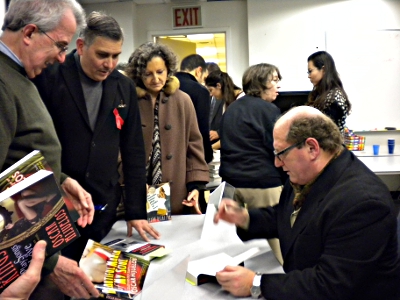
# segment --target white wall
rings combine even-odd
[[[116,2],[112,3],[105,3],[99,4],[81,5],[85,9],[86,15],[93,11],[102,11],[110,15],[117,20],[119,24],[123,30],[125,39],[123,45],[122,49],[122,53],[120,57],[120,62],[127,62],[130,55],[135,47],[134,38],[136,32],[138,27],[134,25],[136,17],[136,6],[130,2]],[[73,41],[70,48],[75,48],[75,42]]]
[[[5,0],[0,0],[0,27],[0,29],[2,25],[3,23],[5,12]],[[0,35],[2,31],[1,30],[1,29],[0,30]]]
[[[177,5],[171,4],[137,5],[127,2],[117,2],[83,6],[87,13],[94,10],[102,10],[113,16],[120,24],[124,29],[126,36],[125,44],[123,50],[120,60],[122,62],[126,62],[133,50],[142,44],[150,40],[151,36],[157,34],[161,35],[174,34],[178,35],[183,34],[226,31],[227,53],[227,71],[232,77],[236,84],[241,85],[241,78],[244,71],[247,67],[249,54],[248,48],[247,19],[247,6],[245,1],[234,1],[230,2],[201,2],[203,21],[204,27],[195,29],[182,29],[174,30],[172,27],[172,7]],[[127,30],[126,26],[131,26],[131,30]],[[179,6],[185,6],[184,2]]]
[[[247,0],[248,10],[249,52],[249,63],[268,62],[278,66],[283,76],[282,86],[281,90],[311,90],[312,86],[307,77],[307,57],[314,52],[320,50],[325,50],[325,32],[335,30],[357,30],[400,29],[400,0],[353,0],[349,1],[321,0]]]

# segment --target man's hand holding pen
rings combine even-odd
[[[220,203],[218,210],[214,217],[214,223],[218,223],[220,219],[230,223],[234,224],[237,226],[246,229],[249,223],[249,215],[247,209],[239,206],[238,203],[233,200],[224,197]]]

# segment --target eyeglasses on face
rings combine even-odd
[[[60,56],[68,51],[68,46],[63,43],[55,41],[54,39],[49,36],[46,32],[39,28],[38,29],[39,31],[49,38],[60,51],[59,52]]]
[[[315,67],[314,69],[308,70],[307,73],[309,76],[315,69],[316,71]]]
[[[288,152],[296,147],[300,146],[300,145],[306,141],[306,140],[307,139],[303,140],[297,143],[290,146],[279,152],[276,152],[276,150],[273,151],[275,157],[281,161],[282,161],[282,160],[281,156]]]

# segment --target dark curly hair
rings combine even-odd
[[[144,85],[142,80],[142,76],[146,70],[147,64],[150,61],[155,57],[159,57],[163,59],[167,68],[168,77],[172,76],[177,70],[177,58],[175,54],[168,46],[151,42],[147,42],[138,47],[131,55],[126,66],[125,71],[128,77],[129,77],[134,81],[137,86],[146,89]]]

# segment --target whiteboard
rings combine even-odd
[[[356,130],[367,130],[382,129],[385,127],[395,127],[400,130],[400,30],[364,31],[338,31],[326,31],[326,49],[332,56],[334,60],[345,90],[352,105],[352,112],[346,121],[348,128]]]

